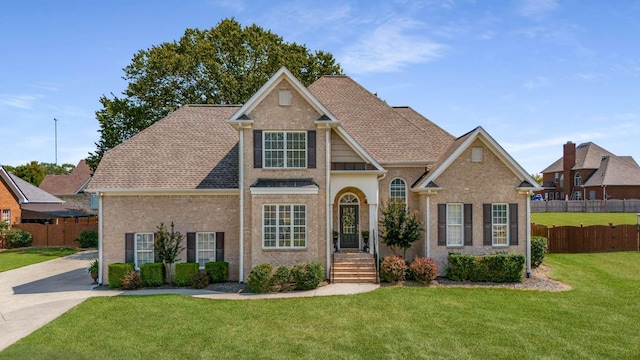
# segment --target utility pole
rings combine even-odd
[[[56,118],[54,118],[55,128],[55,163],[57,166],[57,123],[58,119]]]

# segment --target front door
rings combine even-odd
[[[359,236],[358,232],[359,226],[358,222],[359,216],[358,210],[359,206],[357,205],[344,205],[340,204],[340,249],[357,249],[359,246]]]

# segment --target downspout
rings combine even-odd
[[[98,277],[98,284],[103,285],[103,267],[104,269],[103,260],[103,222],[104,224],[103,217],[103,198],[102,193],[98,193],[98,208],[99,206],[98,215],[98,236],[99,240],[98,249],[99,253],[98,254],[98,262],[99,266]]]
[[[428,193],[424,196],[426,196],[426,218],[425,222],[426,240],[426,257],[429,258],[430,256],[430,197]]]
[[[376,201],[377,202],[376,215],[375,219],[376,223],[375,225],[378,230],[376,233],[379,234],[379,229],[378,214],[380,210],[381,205],[382,206],[379,194],[380,185],[379,187],[380,181],[381,181],[385,178],[387,174],[386,171],[380,176],[378,176],[377,198]],[[377,263],[379,263],[379,259],[381,250],[380,249],[380,245],[379,236],[376,236],[376,247],[378,255]],[[376,269],[379,270],[379,268]]]
[[[326,227],[325,231],[326,247],[326,278],[330,280],[331,254],[332,231],[331,226],[331,211],[330,198],[331,194],[330,181],[330,134],[331,132],[330,128],[326,128],[325,137],[325,179],[326,183],[325,188],[325,205]]]
[[[239,190],[239,218],[240,216],[239,232],[239,282],[244,282],[244,273],[243,269],[244,265],[244,135],[243,137],[244,131],[242,125],[239,129]]]
[[[526,197],[526,256],[526,277],[530,279],[531,273],[531,221],[530,216],[531,212],[530,205],[530,198],[533,193],[531,190]]]

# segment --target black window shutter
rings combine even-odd
[[[308,131],[307,132],[307,167],[310,168],[316,168],[316,131],[314,130],[310,130]]]
[[[162,262],[162,261],[159,257],[159,255],[157,251],[155,249],[155,245],[156,239],[158,235],[158,233],[154,233],[153,235],[154,245],[154,262]]]
[[[186,237],[187,241],[187,262],[192,262],[190,263],[196,262],[196,253],[195,255],[196,247],[196,233],[192,232],[188,232]]]
[[[509,245],[518,245],[518,203],[509,204]]]
[[[216,261],[224,261],[224,232],[216,232]]]
[[[472,204],[464,204],[464,245],[467,246],[471,246],[473,245],[472,236]]]
[[[135,234],[133,233],[125,233],[125,262],[128,263],[133,263],[134,261],[134,238]]]
[[[492,246],[492,205],[484,203],[483,206],[483,245],[487,245]]]
[[[445,246],[446,244],[446,204],[438,204],[438,245],[441,246]]]
[[[253,143],[254,163],[254,168],[262,168],[262,130],[254,130],[253,133]]]

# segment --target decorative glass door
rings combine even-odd
[[[359,248],[359,209],[358,200],[356,196],[352,194],[345,194],[340,201],[340,248],[344,249],[347,248],[355,249]]]

